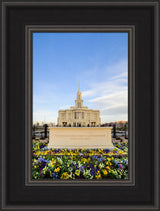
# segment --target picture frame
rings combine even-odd
[[[13,2],[2,1],[2,17],[1,35],[2,53],[1,57],[2,69],[1,75],[2,87],[1,93],[2,105],[1,113],[2,117],[2,140],[1,145],[2,153],[1,174],[2,172],[1,191],[1,209],[40,210],[72,210],[70,209],[79,210],[121,210],[125,209],[130,210],[159,210],[159,60],[159,1],[128,1],[124,2],[118,1],[111,2],[107,1],[100,2],[96,1],[91,1],[87,2],[81,1],[70,2],[42,1],[38,2],[28,1]],[[130,115],[129,124],[129,131],[131,143],[129,150],[130,160],[129,159],[131,180],[127,181],[112,181],[108,182],[100,181],[97,182],[93,181],[80,182],[75,181],[45,182],[36,182],[31,180],[31,154],[32,94],[32,50],[31,33],[36,30],[41,31],[51,30],[54,31],[100,31],[110,30],[112,31],[117,30],[130,30],[129,49],[129,68],[130,72],[129,77],[130,86],[129,93],[129,111]]]
[[[26,47],[25,46],[26,52],[26,64],[30,64],[25,66],[26,76],[26,90],[29,90],[26,94],[28,100],[26,100],[26,125],[32,125],[32,112],[33,110],[31,105],[33,105],[32,95],[33,91],[31,82],[33,81],[32,74],[33,70],[32,65],[32,57],[33,59],[32,46],[33,41],[32,38],[33,32],[36,33],[36,32],[41,33],[48,32],[52,33],[61,32],[69,33],[67,32],[90,32],[88,33],[97,32],[116,33],[120,32],[124,32],[128,33],[128,64],[129,72],[128,77],[129,85],[128,92],[134,92],[135,86],[135,69],[134,64],[135,50],[134,46],[135,38],[135,30],[134,26],[121,26],[123,25],[115,26],[110,25],[108,26],[104,25],[100,26],[84,25],[75,26],[69,25],[62,26],[44,25],[39,26],[33,25],[27,25],[25,29]],[[129,179],[126,181],[120,180],[114,181],[116,180],[98,181],[93,180],[87,181],[82,180],[74,181],[56,181],[54,180],[50,181],[43,179],[43,181],[35,180],[32,179],[32,137],[32,128],[26,126],[26,136],[25,140],[26,152],[26,170],[25,183],[27,187],[29,185],[50,186],[60,185],[65,186],[71,185],[74,183],[78,186],[86,185],[90,185],[95,186],[93,185],[105,186],[111,185],[113,186],[119,184],[126,186],[126,185],[133,186],[135,182],[135,174],[134,170],[135,160],[135,144],[134,129],[135,131],[134,114],[135,110],[134,106],[134,99],[135,95],[133,94],[128,96],[129,116],[129,132],[129,142],[130,146],[129,150]],[[27,82],[30,81],[30,84]]]

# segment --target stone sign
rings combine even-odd
[[[48,148],[59,149],[76,149],[74,148],[96,149],[100,148],[107,149],[113,149],[113,146],[111,136],[111,127],[49,127],[49,141]]]

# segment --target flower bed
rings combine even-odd
[[[113,151],[106,150],[100,149],[94,150],[82,149],[66,150],[68,149],[59,150],[51,149],[47,149],[47,144],[39,144],[38,142],[34,142],[33,145],[32,170],[32,178],[35,179],[64,179],[62,180],[69,179],[105,179],[128,179],[128,144],[124,143],[120,144],[114,144],[114,148]]]

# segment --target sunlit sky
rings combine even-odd
[[[80,81],[80,88],[82,93],[83,105],[91,109],[96,109],[100,110],[101,123],[124,120],[128,120],[128,33],[33,33],[33,122],[52,122],[57,124],[58,110],[61,109],[66,109],[75,104],[76,94],[78,90],[78,81]]]

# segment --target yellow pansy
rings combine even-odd
[[[55,170],[54,168],[54,172],[59,172],[60,170],[60,168],[58,166]]]
[[[97,179],[102,179],[100,171],[97,171],[95,177]]]
[[[104,175],[107,175],[108,173],[106,169],[103,169],[102,171]]]
[[[75,173],[78,177],[80,175],[80,171],[78,170],[76,170]]]
[[[88,162],[90,162],[90,160],[92,159],[88,158]]]

